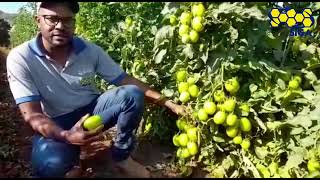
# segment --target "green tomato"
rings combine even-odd
[[[199,93],[199,89],[197,85],[193,84],[194,85],[191,85],[188,89],[189,94],[193,97],[197,97]]]
[[[215,124],[223,124],[226,119],[226,115],[227,116],[225,112],[223,111],[219,111],[214,115],[213,119]]]
[[[190,40],[193,44],[194,43],[198,42],[199,38],[199,35],[197,31],[193,30],[191,30],[189,34]]]
[[[216,106],[214,102],[210,101],[207,101],[204,103],[204,107],[203,107],[206,113],[210,115],[213,115],[214,114],[216,110]]]
[[[239,135],[233,138],[233,142],[236,144],[241,144],[242,143],[242,139],[241,135]]]
[[[292,78],[295,80],[299,82],[300,85],[302,81],[302,80],[300,76],[296,75]]]
[[[187,82],[190,86],[194,84],[195,84],[196,80],[197,79],[193,77],[189,77],[187,80]]]
[[[101,116],[97,115],[94,115],[89,117],[83,122],[83,126],[86,130],[90,131],[95,129],[102,125],[103,125],[103,121]]]
[[[225,111],[224,104],[222,103],[218,103],[217,106],[216,106],[218,111]]]
[[[186,79],[187,75],[187,71],[183,70],[179,71],[176,73],[176,80],[180,82],[182,82]]]
[[[180,145],[181,146],[185,147],[185,145],[186,147],[189,140],[188,137],[186,133],[181,133],[178,137],[178,141]]]
[[[191,154],[192,156],[197,154],[198,152],[198,147],[196,143],[194,142],[188,142],[187,144],[187,148],[189,152],[190,156]]]
[[[192,10],[191,11],[193,16],[200,16],[200,17],[204,16],[205,10],[205,8],[203,4],[201,2],[200,4],[196,4],[192,6]]]
[[[180,94],[183,92],[187,92],[189,87],[189,86],[187,82],[180,82],[178,85],[178,90]]]
[[[131,26],[133,21],[131,17],[129,16],[127,16],[125,20],[126,23],[128,27]]]
[[[177,153],[176,151],[176,156],[179,158],[181,158],[182,150],[182,148],[178,148]]]
[[[232,127],[228,127],[226,130],[226,133],[228,137],[233,138],[237,136],[238,132],[238,127],[234,126],[230,126]]]
[[[180,17],[180,22],[185,25],[189,25],[191,21],[192,17],[192,14],[191,13],[187,11],[188,12],[183,12]]]
[[[195,16],[192,20],[192,21],[191,25],[194,30],[198,32],[199,32],[203,31],[204,27],[203,22],[203,18],[198,16],[196,18]]]
[[[189,101],[190,99],[190,94],[187,92],[182,92],[179,97],[179,100],[183,103],[185,103]]]
[[[177,17],[175,15],[171,15],[170,18],[170,24],[172,25],[176,25],[177,23]]]
[[[177,128],[183,131],[185,126],[187,125],[187,124],[186,120],[182,119],[178,119],[176,122],[176,126],[179,127]]]
[[[198,131],[196,127],[192,127],[194,128],[189,128],[187,131],[187,135],[189,140],[195,142],[197,141],[197,133]]]
[[[182,36],[184,34],[189,34],[190,30],[190,27],[187,25],[182,24],[181,26],[180,24],[179,31],[179,35]]]
[[[274,162],[272,162],[268,167],[271,175],[273,176],[277,174],[278,174],[278,167],[279,169],[278,163]]]
[[[190,157],[190,152],[189,154],[188,148],[183,148],[181,152],[181,158],[185,158],[183,159]]]
[[[183,34],[181,37],[181,41],[185,44],[189,43],[190,42],[190,38],[189,34]]]
[[[200,121],[206,121],[208,119],[208,115],[204,109],[200,109],[198,112],[198,117]]]
[[[289,85],[288,85],[290,89],[293,89],[294,90],[299,88],[299,82],[296,80],[291,80],[290,82],[289,80]]]
[[[308,161],[307,166],[309,172],[311,173],[317,171],[319,171],[320,169],[320,164],[317,160],[313,159],[312,159]]]
[[[180,146],[178,138],[180,136],[177,134],[173,136],[173,144],[178,147]]]
[[[238,80],[236,78],[232,78],[232,79],[227,80],[225,84],[225,86],[226,90],[232,94],[234,94],[239,90],[240,86]]]
[[[226,97],[225,98],[225,94],[224,91],[220,90],[217,90],[214,94],[214,100],[217,102],[223,102]]]
[[[244,112],[249,113],[250,113],[250,106],[246,103],[242,103],[239,108]]]
[[[226,122],[228,126],[233,126],[237,125],[238,119],[237,115],[233,114],[229,114],[226,119]]]
[[[240,127],[241,131],[245,132],[249,132],[250,131],[252,127],[251,123],[249,119],[245,117],[242,117],[240,120]]]
[[[246,139],[242,140],[241,146],[243,150],[248,150],[250,147],[251,143],[249,139]]]
[[[236,105],[236,101],[233,99],[227,99],[224,103],[224,107],[227,112],[233,112],[234,110]]]

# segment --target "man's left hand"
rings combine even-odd
[[[171,111],[178,115],[186,115],[186,111],[184,107],[180,105],[178,105],[174,103],[170,102],[170,104],[168,106],[169,109],[171,109]]]

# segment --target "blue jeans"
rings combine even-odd
[[[113,89],[106,92],[101,95],[90,104],[75,111],[52,119],[61,127],[66,130],[70,129],[83,116],[87,113],[101,115],[106,129],[110,128],[117,125],[117,132],[115,140],[111,148],[112,156],[113,160],[120,161],[127,159],[133,149],[135,144],[134,131],[138,126],[143,114],[144,106],[144,94],[137,86],[131,85],[125,85]],[[37,177],[62,177],[76,165],[79,163],[80,147],[75,145],[68,144],[57,140],[43,137],[39,134],[34,134],[32,141],[32,166],[33,174]]]

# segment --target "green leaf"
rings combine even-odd
[[[255,152],[257,156],[259,159],[263,159],[267,156],[269,152],[268,153],[267,147],[260,147],[256,146],[255,148]]]
[[[258,86],[254,84],[250,84],[249,87],[251,93],[255,92],[258,88]]]
[[[172,97],[174,94],[174,90],[172,89],[164,89],[162,90],[162,94],[163,94],[167,97]]]
[[[291,152],[294,154],[289,154],[288,156],[288,160],[285,165],[286,168],[289,169],[297,167],[304,161],[305,152],[303,148],[295,148],[295,152]]]
[[[183,52],[182,53],[187,57],[190,59],[192,59],[194,54],[192,47],[192,45],[191,44],[187,44],[183,50]]]
[[[155,63],[157,64],[161,63],[164,57],[164,56],[167,52],[167,50],[165,49],[163,49],[159,51],[155,57]]]
[[[306,148],[315,144],[316,140],[309,136],[308,136],[302,139],[300,139],[300,142],[301,146]]]
[[[286,88],[286,83],[281,79],[279,79],[278,78],[277,83],[279,86],[281,90],[285,90]]]

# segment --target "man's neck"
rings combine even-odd
[[[71,51],[72,46],[71,43],[68,44],[64,46],[60,46],[56,47],[53,46],[42,37],[42,41],[43,47],[49,57],[50,57],[56,61],[61,64],[64,64],[66,62],[67,58],[69,55]]]

